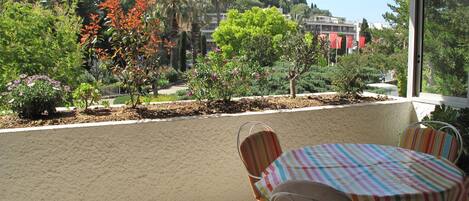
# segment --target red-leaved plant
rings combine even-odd
[[[136,0],[133,7],[126,11],[123,8],[120,0],[107,0],[99,5],[101,10],[105,11],[104,24],[109,26],[107,32],[111,34],[109,41],[111,45],[110,50],[106,51],[92,47],[96,53],[101,58],[109,58],[112,62],[112,71],[121,81],[129,94],[131,98],[129,104],[134,108],[140,104],[140,97],[146,93],[143,87],[157,82],[159,78],[159,51],[165,48],[171,48],[174,44],[168,41],[163,40],[159,37],[161,28],[159,19],[150,15],[149,9],[154,5],[155,1],[140,0]],[[82,43],[86,45],[86,41],[95,41],[100,28],[99,23],[99,18],[93,15],[89,17],[93,22],[84,27],[82,35]]]

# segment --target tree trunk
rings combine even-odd
[[[192,56],[192,61],[193,66],[195,66],[198,55],[198,52],[197,47],[198,47],[197,43],[199,42],[198,37],[200,35],[199,32],[200,31],[199,24],[197,23],[193,23],[192,25],[191,36]]]
[[[215,0],[215,5],[217,17],[217,26],[221,25],[220,24],[221,18],[220,3],[220,0]]]
[[[159,79],[155,80],[152,84],[152,88],[153,96],[158,96],[158,81],[157,80]]]
[[[182,32],[180,37],[179,52],[179,70],[183,72],[187,71],[186,70],[186,57],[187,35],[185,31],[183,32]]]
[[[176,47],[172,47],[170,50],[170,61],[171,67],[175,68],[173,69],[178,69],[178,50],[177,45]]]
[[[296,86],[297,82],[296,78],[292,78],[294,79],[290,79],[290,94],[291,98],[295,99],[296,97]]]

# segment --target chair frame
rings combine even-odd
[[[459,160],[462,155],[464,149],[463,145],[464,147],[462,136],[456,127],[448,123],[439,121],[420,121],[422,122],[417,122],[407,127],[408,128],[413,128],[422,125],[435,130],[445,132],[444,130],[446,129],[453,132],[446,132],[455,137],[457,137],[456,138],[458,145],[458,149],[457,156],[454,162],[456,164]],[[439,124],[444,126],[439,129],[435,129],[431,124]]]
[[[237,146],[238,154],[246,169],[249,177],[260,180],[262,179],[261,175],[257,176],[258,175],[253,175],[247,168],[247,164],[245,160],[243,159],[240,148],[241,144],[240,136],[241,134],[242,129],[246,126],[250,124],[252,124],[249,130],[249,132],[248,136],[250,136],[253,134],[252,132],[256,126],[262,125],[261,126],[268,131],[274,132],[272,128],[266,124],[262,122],[258,121],[250,121],[241,125],[237,133]]]

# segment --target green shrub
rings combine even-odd
[[[152,102],[166,102],[179,100],[177,95],[159,95],[157,96],[142,96],[139,101],[146,104],[147,105]],[[121,96],[114,99],[113,104],[128,104],[128,103],[130,100],[130,96],[126,95],[127,96]]]
[[[105,100],[101,102],[101,105],[105,108],[107,109],[110,108],[111,104],[110,101],[106,100]]]
[[[220,100],[229,101],[234,96],[243,94],[250,90],[251,84],[251,80],[259,80],[266,76],[265,74],[259,66],[237,59],[229,60],[225,58],[221,52],[211,52],[204,58],[200,58],[195,68],[187,73],[189,91],[189,95],[193,95],[196,99],[201,100],[205,99],[210,100]]]
[[[5,86],[7,82],[18,78],[20,74],[36,75],[41,74],[74,86],[79,84],[78,75],[82,74],[83,70],[80,66],[82,65],[82,57],[81,48],[77,38],[80,32],[81,24],[80,18],[76,16],[72,9],[57,7],[46,9],[41,6],[22,2],[22,3],[10,1],[0,1],[1,10],[0,17],[0,86]]]
[[[173,83],[179,80],[179,73],[177,71],[172,68],[171,69],[163,74],[165,79],[166,78],[169,82],[169,83]]]
[[[268,75],[266,79],[265,83],[253,81],[253,85],[251,93],[245,94],[245,96],[249,96],[253,95],[257,96],[266,95],[284,95],[289,94],[289,81],[286,75],[288,70],[289,65],[293,65],[288,62],[276,62],[272,68],[267,68]],[[330,73],[327,72],[331,69],[327,67],[321,67],[313,66],[311,71],[305,73],[302,77],[297,84],[297,92],[301,94],[302,93],[311,93],[326,92],[331,91],[331,84]]]
[[[20,117],[29,118],[38,118],[45,114],[50,114],[56,112],[56,107],[65,102],[66,96],[69,91],[68,87],[63,87],[59,81],[53,80],[46,76],[39,75],[27,77],[22,75],[19,80],[15,80],[7,85],[9,92],[9,104],[12,110],[17,113]]]
[[[79,85],[79,87],[75,89],[73,93],[73,97],[75,105],[79,108],[84,108],[82,109],[88,110],[88,107],[93,104],[97,104],[98,102],[101,98],[101,94],[98,88],[97,87],[87,83],[83,83]]]
[[[279,55],[278,51],[274,47],[274,45],[272,40],[272,36],[264,34],[260,35],[251,36],[247,41],[243,43],[241,52],[240,54],[245,56],[249,62],[255,62],[262,66],[271,66],[279,59]]]
[[[180,100],[191,100],[195,98],[189,93],[189,90],[184,89],[182,90],[178,90],[176,93],[177,99]]]
[[[6,92],[2,92],[0,95],[0,111],[5,111],[9,110],[9,107],[7,103],[8,103],[7,97],[8,93]]]
[[[333,88],[335,91],[342,95],[354,98],[356,98],[361,95],[366,88],[366,84],[371,80],[376,79],[376,70],[369,68],[363,66],[363,65],[357,57],[360,55],[348,55],[340,58],[339,64],[333,69],[331,76]]]
[[[159,87],[162,88],[167,88],[169,86],[170,82],[169,80],[163,77],[164,78],[161,78],[157,80],[158,84]]]

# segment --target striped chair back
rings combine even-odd
[[[280,146],[279,141],[276,134],[272,131],[261,131],[247,137],[241,144],[239,148],[241,158],[249,174],[249,178],[251,186],[254,192],[255,196],[257,200],[261,200],[261,195],[255,186],[255,182],[259,181],[262,172],[276,159],[282,154],[282,150]]]
[[[450,161],[455,162],[458,157],[458,152],[460,148],[458,144],[457,139],[452,135],[446,132],[436,130],[432,128],[410,127],[406,129],[401,137],[399,146],[403,148],[409,149],[433,155],[437,157],[442,157],[447,159]]]

